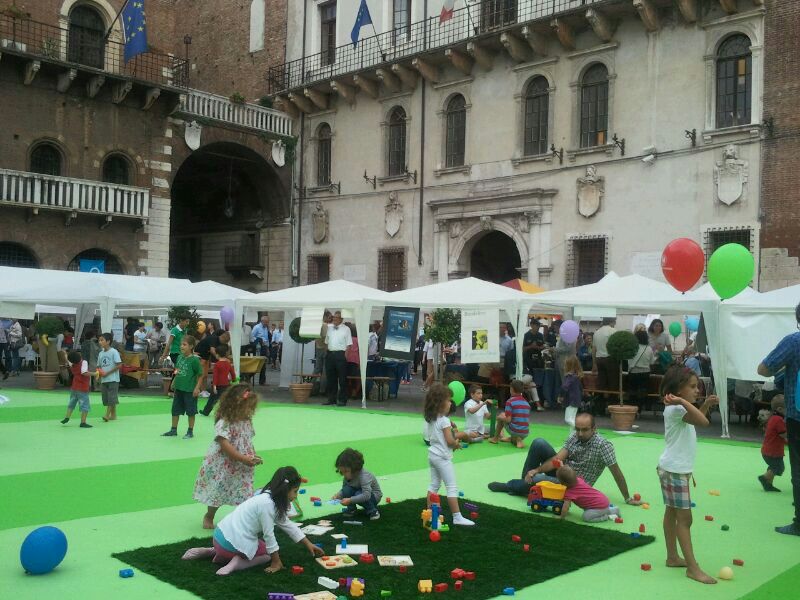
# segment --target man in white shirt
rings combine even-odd
[[[592,372],[597,374],[597,385],[600,390],[616,391],[619,387],[619,371],[620,367],[619,363],[610,357],[607,348],[608,339],[616,332],[615,326],[616,320],[613,318],[604,318],[602,322],[601,328],[596,331],[594,335],[593,354],[593,367]]]
[[[368,360],[377,360],[379,351],[379,337],[376,331],[375,332],[376,326],[371,324],[370,329],[368,352]]]
[[[332,324],[328,325],[325,342],[327,346],[326,365],[328,388],[328,400],[324,405],[332,405],[345,406],[347,402],[347,366],[345,354],[346,349],[353,344],[350,328],[343,324],[342,313],[338,311],[333,314]]]

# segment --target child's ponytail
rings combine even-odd
[[[292,489],[299,487],[301,483],[301,479],[299,474],[295,468],[291,466],[285,466],[277,469],[271,480],[261,491],[261,493],[269,492],[276,507],[279,520],[284,518],[290,506],[289,493]]]

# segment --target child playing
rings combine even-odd
[[[264,462],[255,453],[252,442],[255,434],[252,423],[252,418],[257,407],[258,397],[250,387],[242,384],[231,387],[223,394],[216,414],[215,427],[215,438],[208,450],[195,482],[193,498],[208,507],[203,520],[203,528],[214,529],[214,517],[220,505],[237,505],[245,501],[253,495],[253,479],[254,467]]]
[[[529,432],[530,406],[523,396],[524,386],[522,380],[513,380],[511,384],[512,397],[507,400],[503,412],[497,414],[497,426],[495,436],[488,441],[492,443],[504,442],[509,441],[518,448],[524,448],[524,440]],[[509,437],[500,438],[501,432],[506,425],[508,427]]]
[[[771,402],[772,415],[767,422],[764,441],[761,450],[762,456],[767,465],[766,473],[757,477],[766,492],[779,492],[780,490],[773,485],[774,476],[782,476],[785,468],[784,461],[784,446],[788,444],[786,425],[784,419],[785,403],[783,395],[776,395]]]
[[[87,416],[90,409],[89,394],[89,389],[91,381],[91,374],[89,371],[88,362],[82,359],[81,352],[72,349],[67,356],[72,376],[72,380],[69,403],[65,418],[61,420],[61,424],[67,424],[76,405],[80,404],[81,422],[79,427],[86,428],[90,428],[93,426],[86,423]]]
[[[97,373],[100,377],[101,385],[102,403],[106,408],[106,412],[102,419],[106,422],[117,419],[116,409],[119,403],[118,396],[120,377],[119,371],[122,361],[119,352],[112,347],[113,337],[112,333],[103,333],[98,339],[101,348],[97,360]]]
[[[217,360],[213,367],[212,384],[212,393],[207,400],[205,406],[201,412],[204,416],[209,416],[215,404],[228,388],[236,377],[234,367],[230,359],[230,347],[226,344],[219,344],[216,348]]]
[[[529,374],[524,374],[520,379],[524,385],[524,390],[523,395],[530,404],[535,407],[536,411],[541,412],[545,410],[538,395],[537,387],[533,380],[533,377]]]
[[[225,565],[216,571],[216,575],[227,575],[231,572],[270,563],[264,572],[275,573],[283,568],[274,531],[276,524],[296,543],[303,543],[312,556],[322,556],[323,551],[308,540],[298,525],[287,518],[287,511],[297,496],[301,482],[300,476],[294,467],[288,466],[277,469],[270,482],[256,495],[246,500],[220,521],[213,532],[213,548],[191,548],[182,556],[184,560],[212,558],[213,562]]]
[[[197,398],[201,390],[202,368],[199,357],[192,353],[196,342],[194,337],[187,335],[182,338],[180,346],[180,352],[173,380],[174,393],[172,405],[172,422],[171,429],[161,435],[169,437],[177,436],[177,427],[180,415],[186,414],[188,418],[188,429],[183,439],[193,439],[193,430],[197,408]]]
[[[452,462],[453,450],[460,448],[460,443],[453,435],[451,422],[449,418],[452,396],[451,390],[442,384],[437,383],[432,385],[426,395],[424,409],[424,417],[427,424],[427,438],[430,442],[428,455],[431,477],[427,502],[429,509],[431,504],[431,494],[437,494],[442,482],[445,482],[448,504],[453,516],[453,525],[473,526],[474,522],[462,516],[458,501],[459,494]]]
[[[492,401],[483,399],[483,391],[481,386],[473,384],[469,389],[469,398],[464,405],[466,423],[465,431],[469,436],[470,443],[482,442],[488,435],[485,429],[485,420],[490,418],[490,411],[488,407]]]
[[[686,567],[686,576],[703,583],[714,584],[716,580],[701,570],[694,556],[690,532],[692,521],[690,487],[696,452],[696,437],[695,426],[709,426],[708,411],[719,402],[716,396],[708,396],[699,410],[694,404],[698,394],[698,377],[693,371],[679,366],[671,366],[666,372],[662,381],[660,393],[665,404],[664,415],[666,448],[660,458],[657,470],[666,507],[663,523],[667,550],[666,567]],[[678,554],[678,543],[683,553],[683,558]]]
[[[561,394],[559,399],[559,403],[565,403],[565,421],[570,427],[570,433],[575,432],[575,418],[581,405],[583,393],[582,382],[583,370],[577,356],[571,355],[565,360],[565,377],[561,389]]]
[[[341,490],[332,497],[333,500],[341,499],[341,504],[348,509],[342,514],[349,517],[355,516],[357,504],[363,506],[368,517],[372,520],[377,520],[381,517],[377,507],[382,497],[382,491],[375,475],[364,469],[364,458],[362,453],[350,448],[347,448],[337,456],[335,463],[336,470],[343,476],[343,484]]]
[[[600,491],[587,484],[583,478],[577,476],[575,472],[571,467],[563,465],[555,472],[560,483],[567,487],[561,512],[560,517],[565,518],[572,502],[580,508],[584,509],[583,520],[587,522],[600,522],[608,520],[612,516],[620,516],[619,507],[611,507],[609,499]]]

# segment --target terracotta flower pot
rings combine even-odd
[[[294,403],[304,403],[308,401],[314,384],[308,383],[296,383],[288,385],[292,395]]]
[[[33,374],[36,388],[42,390],[50,390],[54,389],[59,374],[55,372],[35,371]]]
[[[630,430],[633,423],[638,412],[638,407],[626,405],[610,404],[608,408],[612,421],[614,430],[619,431],[626,431]]]

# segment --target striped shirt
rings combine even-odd
[[[512,396],[505,404],[505,412],[510,421],[508,428],[510,434],[516,436],[527,436],[529,432],[530,410],[530,404],[521,396]]]

